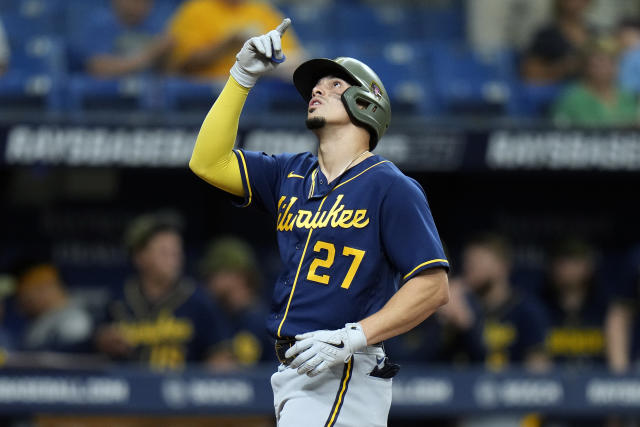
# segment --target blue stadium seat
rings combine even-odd
[[[332,36],[341,39],[349,39],[355,41],[366,41],[370,43],[382,43],[397,40],[408,40],[413,34],[415,20],[409,8],[398,7],[391,4],[383,6],[374,6],[359,4],[344,4],[336,2],[333,8],[334,24]]]
[[[62,24],[63,9],[60,3],[61,0],[3,0],[0,4],[0,15],[9,39],[16,41],[22,41],[35,35],[49,35],[58,34]]]
[[[164,106],[171,111],[198,110],[206,111],[210,108],[222,89],[223,83],[217,82],[197,81],[178,78],[168,78],[163,81]]]
[[[421,40],[430,41],[435,41],[462,42],[465,38],[465,13],[463,7],[422,7],[413,9],[410,14],[418,21],[414,23],[417,27],[413,35]]]
[[[247,104],[248,111],[258,113],[262,113],[267,109],[274,112],[298,112],[302,115],[306,109],[306,103],[294,86],[290,83],[274,79],[269,79],[265,78],[252,91],[250,98],[256,95],[258,99],[256,100],[248,99]]]
[[[70,71],[77,72],[83,71],[86,51],[91,46],[85,46],[86,33],[87,29],[87,22],[93,22],[97,19],[107,16],[111,16],[110,10],[111,6],[109,0],[67,0],[63,8],[62,7],[64,18],[64,35],[69,41],[69,53],[68,57]],[[154,7],[149,17],[150,21],[158,24],[158,27],[163,28],[178,4],[172,0],[156,0]],[[97,39],[102,35],[94,33],[91,41],[98,45],[105,40]]]
[[[18,41],[11,39],[11,54],[8,73],[0,78],[0,105],[11,105],[15,107],[33,107],[55,109],[61,108],[63,100],[62,91],[64,87],[65,76],[64,59],[64,45],[60,39],[49,36],[40,36]]]
[[[431,52],[431,63],[434,80],[434,89],[437,100],[445,111],[452,113],[473,113],[480,114],[505,112],[511,96],[511,90],[515,77],[513,53],[509,51],[498,52],[488,55],[482,55],[463,45],[441,43],[437,43],[428,47]]]
[[[167,78],[162,81],[163,106],[170,111],[189,111],[206,113],[210,108],[224,86],[225,81],[200,81],[181,78]],[[252,89],[251,96],[247,99],[243,111],[247,113],[263,113],[269,109],[282,110],[290,110],[294,107],[288,107],[288,102],[294,99],[304,105],[291,85],[268,79],[263,78],[258,86]]]
[[[564,83],[548,84],[535,84],[523,82],[518,82],[513,87],[513,95],[508,107],[508,111],[510,115],[524,117],[542,117],[547,116],[553,103],[566,86]]]
[[[293,29],[304,45],[308,41],[320,41],[326,44],[334,32],[336,24],[335,18],[331,16],[331,7],[325,4],[317,4],[302,2],[293,2],[289,5],[283,5],[280,9],[283,14],[292,18],[293,24]]]
[[[83,110],[100,110],[105,111],[121,109],[152,109],[157,106],[153,81],[149,77],[138,76],[116,79],[98,79],[82,74],[74,74],[69,77],[68,88],[68,107],[72,110],[78,111]]]
[[[10,107],[14,110],[19,109],[40,109],[45,108],[53,110],[61,109],[63,102],[63,79],[53,79],[51,76],[43,74],[26,74],[15,70],[9,71],[0,78],[0,108]]]
[[[422,44],[416,43],[397,42],[381,44],[345,42],[341,43],[343,55],[354,57],[364,62],[372,68],[382,79],[391,99],[393,111],[397,112],[419,114],[433,114],[436,106],[432,89],[432,76],[428,64],[427,52],[422,48]]]

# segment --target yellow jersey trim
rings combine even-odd
[[[312,173],[311,180],[311,182],[310,191],[308,196],[309,200],[312,196],[313,197],[315,190],[315,183],[317,175],[318,170],[316,167]]]
[[[287,176],[287,178],[297,178],[304,179],[304,177],[300,175],[296,174],[295,174],[292,172],[290,172]]]
[[[432,259],[434,260],[427,261],[418,265],[402,278],[406,279],[410,276],[416,271],[422,267],[423,267],[430,264],[442,262],[440,263],[446,263],[448,266],[448,261],[445,259]]]
[[[297,270],[292,287],[285,311],[285,313],[278,327],[277,336],[281,338],[281,329],[286,319],[295,290],[297,283],[301,267],[303,262],[313,229],[310,229],[303,251]],[[318,211],[320,211],[326,199],[326,195],[322,200],[319,206]]]
[[[361,172],[355,176],[335,186],[332,190],[332,191],[349,182],[357,178],[372,168],[380,164],[389,162],[389,160],[383,160],[369,167]]]
[[[252,194],[250,181],[246,163],[244,155],[242,151],[240,150],[236,150],[239,154],[241,159],[245,177],[246,178],[248,195],[248,202],[241,207],[246,207],[250,205],[252,200]]]
[[[353,360],[354,356],[352,356],[347,363],[347,365],[345,368],[345,374],[343,378],[342,383],[338,395],[331,412],[330,417],[325,425],[326,427],[330,427],[334,426],[336,420],[342,405],[345,392],[346,394],[347,387],[350,380],[353,367]]]

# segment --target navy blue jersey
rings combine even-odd
[[[227,314],[231,335],[231,349],[236,360],[241,364],[246,366],[253,365],[260,362],[273,362],[277,361],[273,341],[265,327],[265,320],[268,315],[267,309],[261,304],[255,304],[250,307],[231,314]]]
[[[276,283],[267,327],[273,336],[288,337],[314,330],[343,328],[345,323],[358,321],[380,310],[396,291],[399,285],[426,269],[435,267],[448,268],[438,233],[434,224],[424,191],[418,183],[401,173],[391,162],[375,155],[367,158],[330,183],[320,169],[317,158],[310,153],[271,155],[256,152],[236,151],[241,170],[245,194],[244,206],[254,205],[271,213],[276,220],[277,240],[284,269]]]
[[[605,360],[604,322],[607,308],[607,300],[595,289],[593,285],[580,309],[570,313],[562,307],[558,298],[552,291],[547,292],[545,300],[549,317],[550,327],[546,342],[548,352],[555,362],[577,365],[603,364]]]
[[[208,296],[192,282],[182,279],[168,295],[156,304],[150,304],[144,296],[137,280],[130,280],[125,285],[120,296],[116,298],[108,307],[107,322],[117,324],[134,349],[128,360],[143,363],[154,369],[180,369],[188,362],[204,361],[222,342],[227,328]]]
[[[528,355],[534,351],[544,351],[545,341],[548,329],[548,320],[547,315],[537,299],[514,291],[506,302],[495,310],[485,313],[484,339],[487,350],[487,365],[492,368],[497,369],[503,368],[512,363],[517,364],[525,362]]]

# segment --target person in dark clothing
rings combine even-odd
[[[557,244],[551,254],[547,284],[544,290],[543,297],[548,309],[550,326],[546,342],[547,351],[555,362],[568,366],[585,366],[604,365],[605,360],[604,321],[607,306],[607,302],[595,280],[595,252],[587,243],[577,239],[567,239]]]
[[[403,363],[411,363],[474,364],[484,363],[486,352],[483,336],[484,323],[479,300],[470,292],[462,281],[458,279],[450,279],[450,296],[449,303],[438,310],[435,315],[425,321],[417,327],[401,336],[393,338],[385,342],[385,347],[393,359]]]
[[[525,80],[532,83],[553,83],[562,82],[577,77],[579,73],[580,61],[580,51],[594,34],[587,22],[585,15],[591,0],[555,0],[555,18],[553,22],[539,30],[534,37],[531,44],[525,53],[521,66],[522,75]]]
[[[96,334],[95,341],[98,349],[118,361],[138,362],[156,370],[175,370],[184,368],[187,363],[203,363],[215,369],[229,369],[235,366],[226,347],[226,330],[224,322],[207,297],[196,283],[182,276],[183,252],[180,220],[172,215],[160,213],[142,216],[133,221],[126,234],[126,242],[136,269],[136,275],[130,278],[109,305],[106,320]]]
[[[274,341],[270,336],[265,326],[268,310],[260,298],[261,278],[256,257],[253,250],[247,243],[240,239],[232,237],[224,237],[215,240],[211,243],[201,263],[201,271],[205,281],[205,287],[217,306],[221,307],[223,312],[230,327],[230,346],[235,362],[242,366],[248,366],[261,362],[273,362],[277,360],[273,351]]]
[[[546,314],[539,301],[515,288],[510,284],[511,251],[508,243],[504,237],[490,232],[476,236],[467,243],[463,253],[463,280],[479,298],[485,320],[484,329],[484,339],[487,350],[486,365],[493,369],[501,369],[511,365],[521,365],[528,369],[538,371],[547,369],[551,364],[544,345],[547,329],[547,321]]]

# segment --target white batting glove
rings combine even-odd
[[[367,344],[366,337],[359,323],[347,323],[344,328],[337,330],[319,330],[295,336],[297,341],[284,355],[288,358],[296,356],[289,366],[293,369],[297,368],[298,374],[306,374],[311,377],[315,376],[333,366],[348,362],[354,353],[365,348]]]
[[[254,86],[260,76],[276,68],[280,63],[284,62],[285,58],[282,51],[281,38],[291,23],[290,18],[285,18],[277,28],[261,36],[253,37],[246,41],[240,51],[236,56],[236,61],[230,71],[231,76],[241,85],[245,87],[250,88]]]

